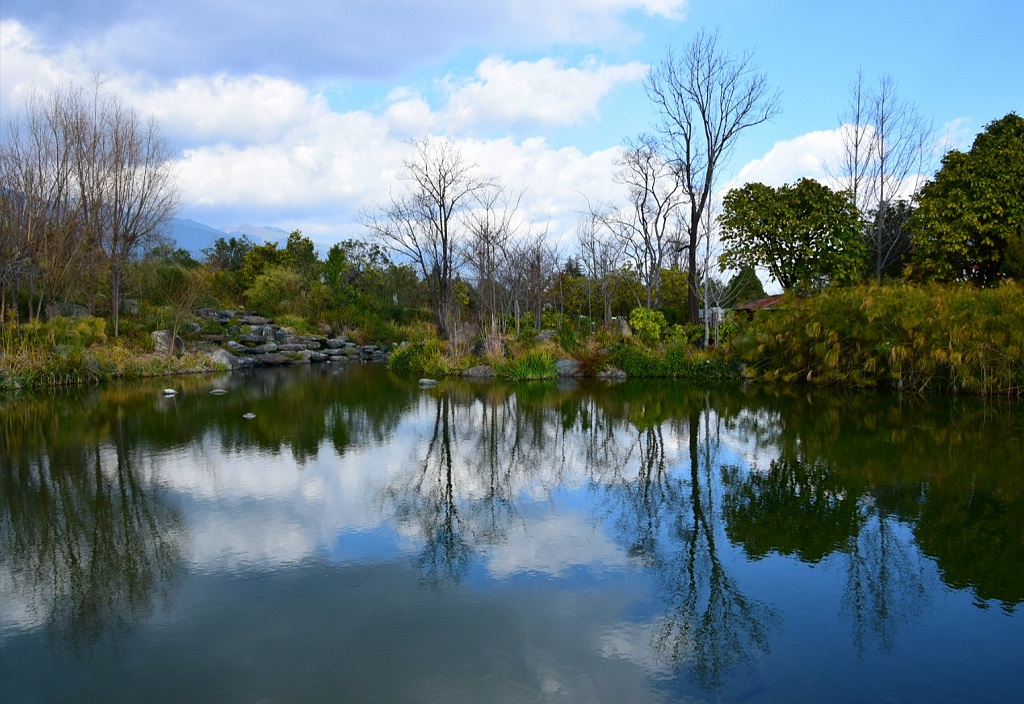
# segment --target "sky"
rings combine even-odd
[[[570,249],[575,225],[588,202],[619,198],[615,162],[624,142],[652,129],[654,113],[643,89],[644,75],[672,49],[682,50],[699,30],[718,31],[720,47],[737,56],[748,50],[771,86],[780,92],[780,115],[742,134],[720,180],[721,190],[755,181],[777,186],[805,177],[827,179],[824,167],[839,147],[839,115],[847,108],[850,83],[860,69],[870,86],[886,73],[897,81],[898,93],[936,128],[936,158],[947,145],[965,150],[984,125],[1011,112],[1024,113],[1024,66],[1020,52],[1024,5],[1018,0],[865,0],[855,3],[803,0],[464,0],[175,0],[4,0],[0,5],[0,117],[6,119],[22,108],[31,92],[71,84],[85,85],[99,75],[106,89],[159,123],[175,154],[182,216],[218,228],[249,224],[301,230],[321,247],[366,233],[358,217],[407,185],[398,177],[412,141],[432,132],[450,139],[480,172],[523,194],[522,216]]]

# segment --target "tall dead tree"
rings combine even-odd
[[[661,63],[650,70],[645,81],[645,89],[656,110],[658,120],[656,127],[666,159],[678,173],[688,207],[683,246],[686,250],[689,270],[688,306],[690,323],[697,323],[700,292],[696,272],[701,223],[710,202],[720,170],[744,130],[767,121],[779,112],[779,95],[769,87],[766,77],[756,71],[750,52],[735,57],[718,47],[718,34],[701,30],[680,55],[670,51]]]
[[[933,168],[934,127],[921,117],[914,105],[898,96],[896,79],[889,75],[882,75],[873,89],[866,86],[862,71],[858,72],[850,87],[848,107],[839,118],[843,143],[838,169],[831,175],[837,186],[850,192],[865,221],[864,239],[869,249],[869,265],[872,276],[879,281],[887,275],[899,275],[911,239],[904,226],[912,211],[909,203]]]
[[[661,273],[671,259],[672,251],[677,245],[678,213],[684,204],[682,183],[679,173],[660,151],[657,139],[650,135],[642,135],[626,147],[617,163],[620,168],[615,176],[616,182],[626,186],[628,205],[624,207],[604,206],[591,216],[603,224],[622,244],[623,250],[635,266],[646,295],[646,308],[653,308],[659,304]]]
[[[421,140],[412,140],[413,155],[404,161],[402,179],[408,183],[407,191],[398,195],[392,194],[390,201],[362,214],[361,221],[380,242],[402,256],[408,257],[426,282],[439,335],[446,340],[453,334],[457,314],[454,293],[455,278],[461,262],[460,242],[465,238],[466,225],[465,217],[477,195],[495,186],[495,180],[477,175],[476,166],[467,160],[450,140],[430,133]]]

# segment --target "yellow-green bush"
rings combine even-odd
[[[944,390],[977,393],[1021,393],[1024,389],[1024,289],[1010,282],[997,288],[981,289],[965,286],[869,286],[829,289],[809,299],[788,298],[770,310],[760,311],[729,343],[729,351],[748,365],[752,378],[869,387],[879,386],[911,391]]]

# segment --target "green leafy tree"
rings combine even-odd
[[[260,245],[253,246],[246,254],[243,266],[239,274],[240,282],[245,289],[254,285],[257,278],[270,268],[286,265],[286,255],[284,250],[279,249],[276,241]]]
[[[232,237],[226,239],[222,237],[215,240],[211,246],[202,250],[204,261],[207,265],[218,270],[238,272],[243,268],[246,256],[253,248],[255,244],[248,236],[243,234],[240,238]]]
[[[766,296],[762,283],[756,273],[754,267],[749,265],[740,268],[727,284],[726,289],[733,304],[737,304],[761,298]]]
[[[1013,112],[992,123],[976,138],[969,152],[950,151],[942,160],[942,165],[934,180],[925,185],[917,199],[918,208],[910,222],[913,248],[908,273],[912,278],[942,281],[969,281],[978,285],[989,285],[1003,278],[1024,276],[1024,126],[1024,119]]]
[[[723,268],[766,267],[785,290],[816,290],[828,285],[854,283],[862,277],[865,258],[865,246],[860,236],[862,225],[858,210],[847,193],[834,191],[814,180],[804,178],[795,184],[774,188],[757,182],[732,190],[725,197],[721,217],[723,253],[719,261]]]
[[[290,233],[285,246],[283,258],[283,263],[301,276],[308,282],[319,281],[322,265],[313,243],[308,237],[303,236],[300,230],[295,230]]]

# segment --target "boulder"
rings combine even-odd
[[[556,372],[559,377],[578,377],[583,376],[580,363],[573,359],[564,358],[566,359],[559,359],[555,364]]]
[[[418,385],[422,388],[427,388],[434,387],[438,386],[439,382],[435,379],[423,378],[419,380]]]
[[[461,375],[468,378],[491,378],[496,376],[494,369],[488,365],[478,365],[465,370]]]
[[[626,379],[627,375],[623,370],[616,368],[611,368],[597,374],[597,378],[598,378],[610,381],[622,381]]]
[[[140,304],[135,299],[123,299],[120,304],[119,308],[122,315],[138,315],[141,309]]]
[[[223,349],[219,349],[207,354],[207,356],[213,363],[222,364],[233,370],[240,368],[242,365],[238,357]]]
[[[184,354],[185,348],[184,342],[179,336],[173,335],[171,331],[165,330],[159,330],[151,332],[151,338],[153,339],[155,351],[159,354],[166,354],[170,353],[176,355]]]
[[[292,358],[282,354],[274,353],[269,353],[258,356],[258,362],[264,365],[271,366],[277,366],[286,365],[292,363]]]
[[[337,337],[337,338],[326,339],[326,347],[329,349],[340,349],[346,346],[347,341],[345,337]]]

